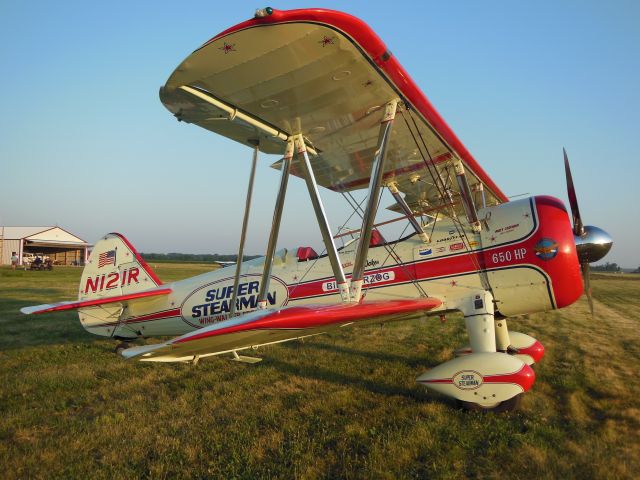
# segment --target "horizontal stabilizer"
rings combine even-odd
[[[395,320],[439,307],[442,302],[435,298],[420,298],[409,300],[374,301],[357,304],[314,305],[283,307],[277,310],[257,310],[189,333],[160,344],[135,347],[122,351],[124,358],[138,358],[144,361],[158,361],[163,362],[186,361],[193,357],[219,354],[256,346],[280,342],[325,332],[334,327],[342,326],[361,321],[373,320],[380,322]]]
[[[37,314],[77,309],[113,303],[117,303],[126,302],[138,299],[167,295],[173,291],[169,288],[165,287],[161,287],[117,296],[103,297],[80,301],[69,301],[25,307],[20,310],[22,314]]]

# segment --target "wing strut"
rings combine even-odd
[[[192,95],[210,104],[226,113],[228,116],[226,120],[230,122],[243,123],[247,124],[269,137],[276,138],[284,142],[288,141],[290,134],[281,130],[242,110],[231,104],[224,102],[216,97],[211,93],[195,87],[184,85],[178,88],[183,91]],[[311,146],[306,146],[313,156],[318,154]]]
[[[366,207],[359,241],[353,268],[351,282],[351,301],[360,302],[364,270],[373,226],[378,205],[383,176],[385,155],[386,150],[397,108],[398,98],[387,103],[385,107],[384,115],[381,122],[377,145],[376,153],[373,164],[368,193],[368,199]]]
[[[234,315],[236,310],[236,304],[240,274],[243,260],[243,255],[247,229],[251,204],[253,188],[259,148],[259,141],[255,140],[254,150],[251,169],[250,173],[244,214],[237,260],[232,297],[231,302],[229,315],[230,317]]]
[[[294,149],[294,143],[292,137],[287,142],[281,170],[281,179],[275,206],[272,227],[269,239],[260,288],[258,299],[258,309],[265,309],[267,302],[267,295],[273,260],[273,256],[275,252],[287,188],[290,167]]]
[[[309,158],[305,142],[302,135],[296,135],[295,140],[299,160],[302,156],[303,171],[309,194],[328,255],[331,265],[343,302],[349,302],[349,290],[343,268],[339,258],[338,254],[318,189],[314,173]]]
[[[484,184],[480,182],[480,183],[477,184],[477,188],[478,190],[481,194],[482,208],[486,208],[487,204],[486,201],[486,197],[484,188]]]
[[[480,232],[481,228],[481,223],[479,222],[474,202],[468,182],[466,178],[465,171],[462,161],[456,158],[454,161],[454,166],[456,177],[460,192],[466,216],[474,232]]]
[[[407,219],[410,223],[423,242],[427,243],[430,241],[429,236],[423,229],[415,218],[414,213],[408,205],[404,198],[401,195],[395,182],[390,182],[387,186],[397,203],[406,216]]]

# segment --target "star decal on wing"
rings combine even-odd
[[[231,52],[235,52],[236,51],[235,47],[235,43],[233,44],[229,44],[225,42],[224,42],[222,47],[219,47],[218,49],[223,51],[225,55]]]
[[[320,43],[323,48],[328,45],[334,45],[336,36],[335,38],[334,36],[330,37],[325,35],[322,40],[321,40],[317,43]]]

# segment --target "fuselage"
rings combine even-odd
[[[443,301],[438,309],[430,311],[430,315],[458,309],[461,302],[478,292],[489,290],[493,296],[498,315],[509,316],[561,308],[574,302],[582,293],[582,280],[569,218],[563,203],[553,197],[532,197],[478,210],[483,227],[479,234],[464,226],[466,221],[455,222],[448,218],[435,222],[427,230],[431,240],[426,244],[415,234],[395,242],[371,246],[368,253],[364,281],[364,301],[414,298],[427,295]],[[174,335],[180,335],[228,319],[233,293],[235,267],[231,266],[167,285],[173,292],[167,296],[147,299],[132,303],[115,321],[81,315],[83,326],[92,333],[125,338]],[[328,257],[315,255],[308,249],[279,250],[274,258],[267,298],[268,309],[291,305],[340,303],[340,297]],[[241,315],[257,308],[258,293],[264,265],[264,257],[242,263],[235,315]],[[340,261],[348,278],[353,266],[357,243],[355,239],[339,250]]]

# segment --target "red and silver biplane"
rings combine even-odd
[[[242,350],[326,332],[346,325],[389,322],[462,311],[471,344],[451,359],[421,375],[416,381],[474,408],[505,410],[514,407],[535,381],[531,364],[540,360],[545,349],[534,337],[508,330],[506,317],[561,308],[574,303],[588,287],[589,263],[601,259],[613,244],[605,232],[582,224],[565,153],[565,164],[573,222],[561,200],[543,195],[510,202],[447,125],[378,36],[363,21],[341,12],[319,9],[284,10],[258,9],[254,18],[227,29],[200,47],[178,66],[159,93],[162,102],[178,120],[194,124],[251,147],[253,158],[238,256],[242,260],[258,152],[283,155],[273,166],[282,172],[266,254],[257,259],[170,284],[163,284],[123,235],[112,233],[99,240],[82,275],[78,301],[23,308],[25,314],[77,309],[84,328],[92,333],[124,341],[155,336],[176,336],[161,343],[119,348],[122,357],[152,362],[196,362],[211,355],[230,354],[234,359],[252,363],[260,359],[239,355]],[[320,255],[308,248],[275,251],[288,181],[291,175],[305,180],[326,251]],[[363,221],[351,240],[338,248],[319,194],[319,185],[343,195]],[[383,188],[387,188],[396,201],[388,208],[400,214],[413,233],[393,242],[384,242],[374,223]],[[351,192],[367,188],[366,203],[356,203]]]

